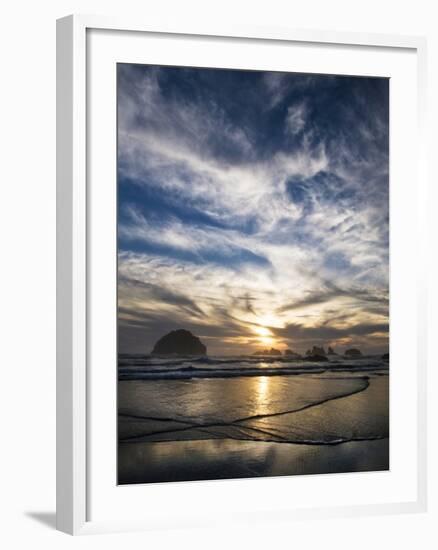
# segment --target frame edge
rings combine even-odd
[[[86,133],[86,28],[128,31],[134,31],[257,39],[331,43],[416,49],[418,58],[419,117],[420,121],[419,182],[427,180],[425,159],[426,89],[427,44],[425,37],[413,36],[288,29],[282,28],[233,27],[226,35],[214,28],[178,30],[170,25],[147,24],[122,18],[88,15],[70,15],[57,20],[56,41],[56,122],[57,142],[56,158],[57,206],[57,286],[56,290],[57,304],[56,437],[56,486],[56,525],[58,530],[74,535],[109,531],[106,522],[93,523],[87,513],[87,453],[86,406],[87,396],[86,373],[86,146],[84,138]],[[424,398],[418,402],[419,417],[422,429],[419,435],[418,493],[416,502],[399,504],[399,513],[427,512],[426,378],[427,358],[423,353],[419,360],[419,395]],[[424,314],[427,295],[427,274],[422,272],[420,284],[421,292],[419,310]],[[375,512],[365,509],[352,511],[352,515],[369,515],[395,513],[383,505],[381,510]],[[143,525],[129,524],[117,526],[116,531],[148,529]],[[424,184],[420,201],[423,206],[427,190]],[[348,511],[342,510],[341,515],[349,515]],[[421,327],[426,336],[424,322]]]
[[[427,352],[428,340],[428,321],[427,317],[428,281],[427,260],[428,256],[427,243],[429,218],[427,209],[430,183],[428,177],[427,164],[427,110],[428,106],[427,41],[426,37],[417,37],[417,57],[418,121],[418,165],[417,174],[418,186],[419,232],[420,236],[419,249],[420,268],[418,276],[418,316],[419,322],[417,339],[419,343],[418,370],[418,400],[417,409],[419,429],[417,445],[418,450],[417,483],[418,490],[417,499],[419,511],[424,513],[428,511],[428,424],[427,419],[428,393],[427,389],[428,369],[428,356]]]
[[[85,31],[74,15],[57,20],[56,35],[56,127],[57,137],[56,160],[56,185],[57,251],[56,270],[57,279],[56,368],[56,525],[58,530],[71,534],[79,534],[86,521],[86,364],[85,358],[86,300],[85,254],[86,250],[85,157]]]

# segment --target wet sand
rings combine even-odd
[[[121,444],[119,448],[119,483],[123,484],[177,481],[205,480],[235,478],[247,478],[263,476],[275,476],[388,470],[389,466],[389,438],[372,441],[355,441],[332,445],[316,445],[224,440],[181,441],[150,443],[146,442]]]
[[[236,478],[388,470],[389,466],[389,376],[378,373],[370,376],[356,373],[347,376],[334,373],[329,376],[312,375],[189,380],[119,381],[119,434],[118,467],[120,484]]]

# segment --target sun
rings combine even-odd
[[[274,345],[275,341],[275,340],[272,333],[268,328],[261,326],[256,326],[252,328],[254,332],[259,337],[258,340],[261,344],[268,346],[270,346]]]
[[[267,328],[262,326],[257,326],[253,328],[253,329],[256,334],[262,337],[267,337],[272,336],[272,335],[271,331]]]

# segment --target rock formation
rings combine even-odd
[[[334,352],[333,348],[329,346],[328,349],[327,355],[338,355]]]
[[[261,356],[280,356],[282,355],[281,351],[274,348],[272,348],[269,350],[267,349],[254,352],[253,356],[254,355]]]
[[[301,358],[301,356],[300,354],[293,351],[289,349],[287,349],[284,351],[284,355],[290,358]]]
[[[326,353],[323,347],[315,346],[313,346],[311,350],[307,350],[304,359],[310,361],[328,361],[326,354]]]
[[[316,355],[322,356],[326,356],[326,353],[323,347],[313,346],[312,350],[307,350],[306,353],[307,356],[318,356]]]
[[[153,355],[177,355],[202,356],[207,354],[207,347],[201,342],[199,338],[195,336],[190,332],[183,329],[172,331],[158,340],[155,345],[152,352]]]
[[[351,349],[346,350],[344,355],[347,357],[352,358],[357,358],[362,357],[362,354],[359,349],[355,348],[351,348]]]
[[[328,361],[328,359],[325,355],[313,354],[315,355],[310,354],[312,355],[306,355],[303,359],[307,361],[317,361],[319,362],[324,361]]]

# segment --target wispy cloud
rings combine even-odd
[[[286,132],[291,134],[296,135],[303,131],[306,125],[307,108],[305,103],[302,102],[297,104],[292,105],[287,108],[287,114],[285,120],[285,126]]]

